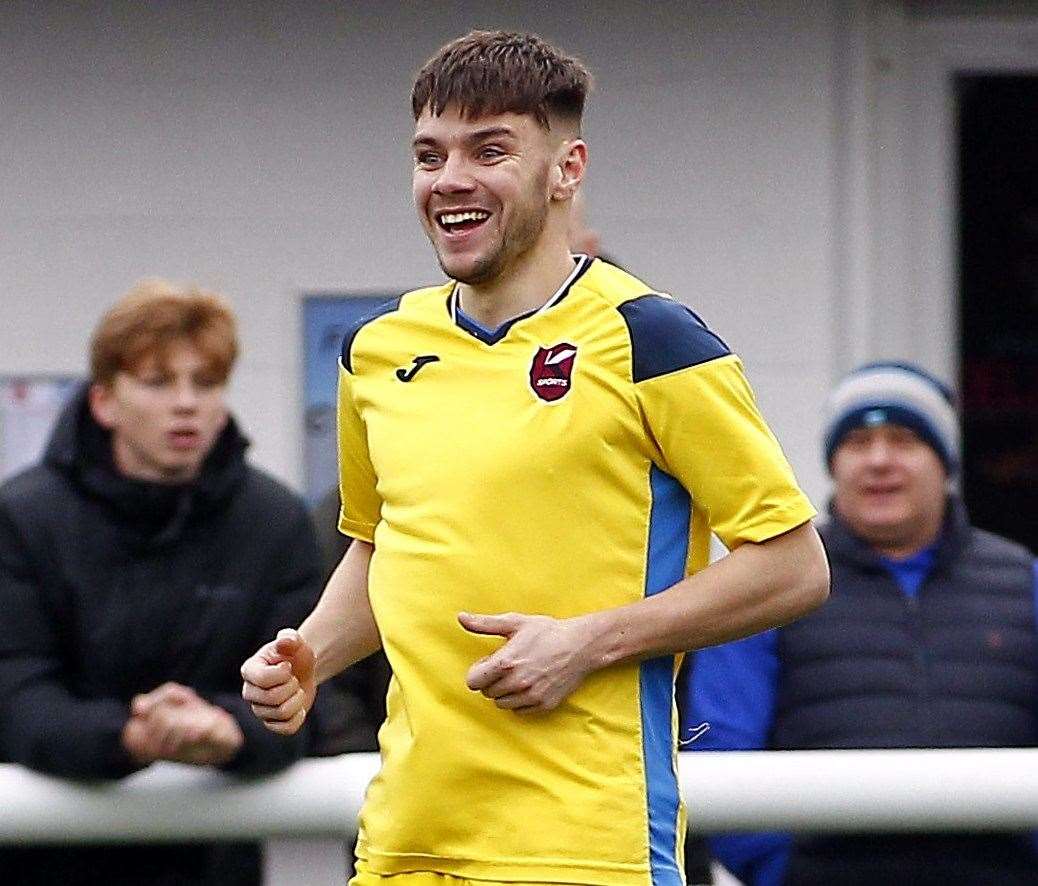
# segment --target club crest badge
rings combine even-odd
[[[533,391],[544,402],[555,402],[564,397],[570,390],[574,365],[577,352],[577,346],[564,342],[546,348],[540,347],[534,356],[530,370],[530,384]]]

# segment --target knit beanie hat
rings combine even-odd
[[[828,400],[824,444],[826,464],[830,466],[834,451],[848,432],[858,427],[870,427],[890,423],[911,429],[938,454],[950,477],[955,474],[960,462],[959,427],[952,391],[941,381],[915,365],[896,362],[878,362],[864,365],[848,374],[833,390]]]

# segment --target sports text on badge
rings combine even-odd
[[[547,402],[554,402],[565,396],[570,389],[577,348],[569,342],[563,342],[547,348],[541,346],[534,356],[530,370],[530,384],[533,391],[539,398]]]

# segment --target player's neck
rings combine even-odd
[[[540,308],[551,298],[574,269],[573,259],[565,242],[560,240],[543,248],[532,250],[513,267],[485,284],[474,285],[458,283],[459,306],[470,317],[489,329],[495,329],[512,319]]]

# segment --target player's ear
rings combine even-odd
[[[555,200],[566,200],[571,199],[579,187],[586,169],[588,157],[587,144],[580,138],[564,142],[560,147],[551,171],[551,198]]]

